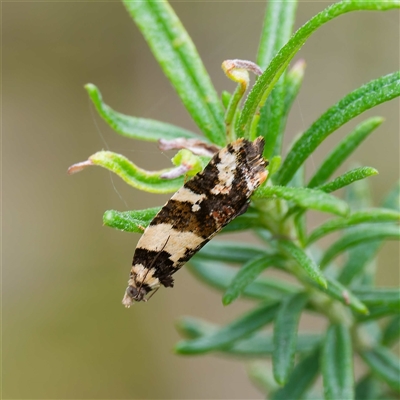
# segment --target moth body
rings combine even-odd
[[[268,173],[265,169],[267,163],[262,156],[264,145],[264,139],[260,137],[253,142],[243,139],[239,139],[223,148],[215,154],[203,171],[196,175],[174,194],[154,218],[141,237],[134,254],[133,261],[127,288],[122,303],[128,308],[136,301],[144,301],[162,285],[166,287],[173,287],[174,282],[172,276],[177,271],[218,232],[236,217],[246,211],[251,196],[256,189],[266,180]]]

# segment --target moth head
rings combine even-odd
[[[122,302],[123,305],[128,308],[135,302],[144,301],[148,301],[145,297],[147,293],[147,292],[144,287],[140,287],[138,288],[134,286],[130,285],[129,285],[126,290]]]

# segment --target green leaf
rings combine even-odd
[[[342,164],[349,156],[376,128],[380,126],[384,119],[380,117],[372,117],[357,125],[355,129],[341,141],[327,157],[311,179],[308,185],[310,188],[318,186],[324,183]]]
[[[254,198],[269,198],[277,197],[288,201],[292,201],[302,207],[331,213],[343,216],[347,214],[349,210],[348,206],[344,201],[318,190],[305,188],[298,188],[278,186],[263,186],[254,193]]]
[[[344,196],[345,200],[349,205],[352,210],[359,210],[373,206],[372,205],[372,197],[370,188],[369,181],[365,180],[355,181],[352,185],[345,187]],[[388,206],[384,208],[389,208]]]
[[[201,280],[211,286],[221,290],[226,290],[237,272],[234,268],[230,267],[212,260],[207,261],[201,260],[196,256],[189,262],[189,270]],[[282,281],[271,278],[258,278],[247,286],[242,293],[242,295],[248,298],[260,300],[268,300],[272,301],[279,300],[290,294],[294,293],[299,290],[296,286]]]
[[[384,307],[391,309],[397,312],[400,312],[400,288],[372,288],[368,287],[364,288],[360,287],[355,289],[354,287],[353,292],[363,303],[369,307],[375,306]]]
[[[291,1],[286,0],[278,2],[269,2],[267,7],[257,60],[257,64],[264,70],[276,54],[290,38],[293,27],[297,5],[297,1]],[[286,85],[285,78],[283,75],[275,86],[260,112],[260,118],[257,127],[257,136],[263,136],[265,140],[264,157],[268,159],[279,153],[274,153],[274,147],[281,141],[282,133],[282,119],[285,106],[285,97]]]
[[[309,283],[332,298],[339,301],[350,308],[357,313],[364,315],[364,316],[369,314],[369,311],[365,304],[347,288],[335,279],[331,277],[327,277],[327,287],[323,288],[315,283],[315,282],[310,280]]]
[[[336,3],[330,6],[315,16],[300,28],[291,38],[272,60],[265,72],[258,79],[248,96],[243,108],[238,125],[239,129],[239,136],[248,136],[252,125],[252,121],[258,107],[263,105],[266,99],[276,83],[289,64],[292,59],[303,45],[311,34],[319,27],[338,16],[345,13],[358,10],[387,10],[400,7],[399,0],[385,1],[384,2],[351,0]],[[291,180],[288,176],[279,183],[284,184]]]
[[[400,210],[400,181],[395,184],[395,185],[392,190],[388,193],[383,202],[383,207],[385,207],[391,209]]]
[[[400,373],[400,360],[393,354],[387,349],[381,346],[377,345],[373,349],[361,351],[360,354],[363,359],[367,365],[371,368],[373,374],[386,383],[394,390],[397,392],[400,392],[400,383],[399,379]]]
[[[223,120],[224,116],[222,105],[193,43],[191,39],[171,7],[166,1],[158,2],[150,0],[137,1],[124,0],[125,6],[144,36],[161,67],[177,92],[188,111],[196,123],[210,141],[222,146],[226,143]]]
[[[305,393],[315,380],[319,371],[319,348],[303,359],[296,365],[291,374],[286,385],[271,396],[271,400],[278,400],[301,399]]]
[[[375,400],[379,398],[380,391],[379,387],[378,382],[374,377],[368,374],[366,375],[358,381],[355,390],[355,400]]]
[[[160,176],[172,169],[165,169],[153,172],[147,171],[138,167],[122,155],[107,151],[100,151],[89,157],[89,162],[93,165],[97,165],[107,169],[116,174],[132,187],[144,191],[155,193],[169,193],[177,191],[184,184],[184,178],[182,177],[171,179],[162,179]]]
[[[243,315],[231,323],[208,335],[189,341],[180,341],[175,347],[176,352],[183,354],[203,354],[212,351],[216,351],[224,349],[224,347],[232,344],[239,339],[247,336],[273,321],[278,308],[279,303],[269,303],[269,302],[258,307]]]
[[[199,138],[199,136],[187,130],[167,123],[163,123],[155,120],[134,117],[125,115],[115,111],[113,109],[103,102],[101,93],[95,85],[91,84],[87,84],[85,87],[96,109],[101,117],[107,122],[110,127],[118,133],[129,138],[150,141],[156,141],[160,139],[189,138]]]
[[[311,279],[319,285],[325,288],[327,287],[327,283],[319,268],[316,264],[301,248],[297,246],[291,241],[283,239],[279,241],[280,248],[298,264],[301,268]]]
[[[279,2],[269,2],[266,10],[262,32],[257,57],[257,64],[264,70],[279,50],[289,39],[292,32],[297,6],[297,1],[284,0]]]
[[[273,255],[271,256],[264,256],[253,259],[251,259],[246,263],[245,263],[232,280],[230,284],[224,294],[222,301],[224,305],[228,305],[238,298],[249,284],[251,284],[258,276],[264,270],[270,266],[282,265],[283,261],[280,257]]]
[[[260,217],[260,214],[255,208],[249,207],[245,214],[241,215],[230,222],[227,226],[223,228],[222,233],[234,232],[252,229],[259,228],[263,227],[262,220]]]
[[[305,64],[304,60],[298,60],[285,76],[284,89],[285,93],[283,109],[280,126],[280,133],[276,140],[275,144],[275,148],[273,154],[282,154],[282,147],[283,133],[285,132],[288,116],[294,102],[300,90],[303,81],[306,64]]]
[[[369,314],[367,315],[362,316],[358,315],[357,319],[362,322],[369,321],[374,321],[379,319],[380,318],[388,316],[392,316],[398,314],[398,309],[392,307],[382,306],[370,306],[369,309]]]
[[[382,344],[388,346],[390,346],[394,344],[399,341],[400,335],[400,315],[396,315],[387,323],[383,331],[382,340]]]
[[[392,99],[400,95],[400,72],[395,72],[370,82],[357,89],[346,96],[335,105],[329,109],[316,121],[311,126],[297,141],[291,149],[283,163],[280,169],[275,176],[276,183],[282,185],[286,185],[297,170],[303,163],[326,138],[333,132],[350,120],[363,112],[384,102]],[[336,4],[344,4],[344,2]],[[366,4],[361,2],[359,4]]]
[[[331,193],[332,192],[340,189],[351,184],[356,181],[364,179],[370,176],[373,176],[378,174],[377,170],[371,167],[360,167],[347,172],[334,179],[333,181],[329,182],[317,187],[317,189],[321,190],[327,193]]]
[[[374,223],[393,222],[400,221],[400,212],[383,208],[377,208],[375,209],[356,211],[349,216],[344,218],[339,218],[330,220],[316,228],[310,235],[308,239],[308,245],[328,234],[337,230],[347,228],[351,226],[366,223]]]
[[[270,356],[273,352],[275,348],[273,337],[270,333],[263,333],[257,333],[249,337],[235,342],[233,345],[225,347],[221,350],[224,354],[228,354],[237,356],[258,357]],[[219,330],[219,326],[198,318],[190,317],[181,317],[178,321],[176,326],[181,335],[189,339],[193,339],[209,335]],[[321,340],[321,336],[317,334],[298,334],[295,352],[298,353],[306,353],[311,351]]]
[[[296,347],[298,325],[301,314],[307,302],[308,298],[303,292],[292,296],[283,301],[280,307],[275,321],[274,330],[274,350],[272,355],[274,378],[280,385],[284,385],[288,380],[294,365],[294,358]]]
[[[342,284],[348,285],[358,276],[366,270],[368,265],[372,262],[382,243],[383,242],[379,240],[372,241],[363,243],[363,242],[356,246],[349,249],[348,253],[348,257],[347,261],[340,272],[338,279]]]
[[[325,395],[325,399],[330,400],[350,400],[354,399],[354,382],[353,359],[351,339],[350,333],[347,327],[341,324],[331,325],[328,330],[323,347],[322,356],[322,371]]]
[[[399,226],[387,225],[377,225],[374,227],[367,225],[354,228],[348,233],[347,233],[340,238],[330,247],[326,251],[320,263],[321,268],[325,267],[329,262],[341,253],[350,248],[358,244],[378,240],[400,240],[400,231]]]
[[[161,207],[155,207],[142,210],[138,210],[121,212],[114,210],[109,210],[104,213],[103,218],[103,224],[110,227],[118,229],[123,231],[130,232],[143,233],[143,228],[147,228],[147,227],[158,212],[160,211]]]
[[[243,263],[248,261],[257,257],[266,256],[270,255],[270,253],[260,246],[255,246],[250,244],[238,243],[240,242],[221,241],[213,240],[203,247],[197,255],[197,258],[235,263]]]

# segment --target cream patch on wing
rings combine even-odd
[[[234,171],[236,170],[237,166],[236,159],[236,155],[231,153],[225,149],[225,151],[220,151],[220,162],[216,166],[218,170],[218,179],[219,183],[213,187],[210,191],[213,194],[228,194],[231,190],[232,185],[235,175]]]
[[[139,241],[137,247],[152,251],[165,251],[172,255],[169,259],[175,262],[180,259],[187,249],[196,249],[204,240],[203,238],[194,233],[186,231],[179,231],[171,227],[171,224],[164,224],[150,225]]]
[[[188,202],[192,204],[197,204],[201,203],[205,198],[206,200],[206,195],[204,194],[197,194],[188,188],[184,187],[183,187],[177,191],[172,197],[171,199],[183,202]]]

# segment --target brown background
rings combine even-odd
[[[73,176],[65,175],[68,166],[103,148],[123,153],[144,168],[155,169],[169,165],[169,155],[160,154],[155,144],[143,144],[120,137],[111,131],[95,113],[83,88],[84,83],[92,82],[100,88],[107,103],[120,112],[164,121],[197,130],[152,56],[140,34],[119,2],[2,2],[3,197],[3,315],[2,394],[5,399],[111,398],[116,399],[185,398],[263,398],[247,380],[244,363],[210,356],[189,358],[176,356],[170,351],[178,339],[173,323],[182,315],[195,315],[215,322],[226,323],[247,308],[249,304],[241,301],[223,309],[219,294],[199,283],[184,269],[178,274],[175,290],[161,290],[150,302],[125,310],[120,303],[138,235],[123,233],[102,226],[102,213],[108,209],[137,209],[162,204],[166,196],[146,195],[129,187],[103,169],[94,168]],[[364,83],[397,69],[399,65],[398,11],[383,12],[360,12],[344,15],[318,30],[298,54],[307,61],[306,77],[300,95],[293,108],[287,131],[287,141],[306,128],[323,112],[347,93]],[[173,6],[192,37],[218,91],[233,90],[234,84],[226,79],[220,67],[224,59],[238,58],[254,60],[265,7],[263,2],[173,2]],[[381,174],[371,179],[374,200],[379,201],[399,176],[398,100],[377,107],[370,115],[383,115],[387,121],[351,158],[361,164],[376,167]],[[395,285],[398,280],[398,245],[391,243],[381,252],[379,285]],[[310,173],[318,166],[325,153],[354,126],[353,121],[327,140],[308,163]],[[298,8],[297,28],[329,3],[301,1]],[[314,317],[304,321],[304,328],[311,329],[319,323]],[[351,161],[340,170],[350,169]]]

